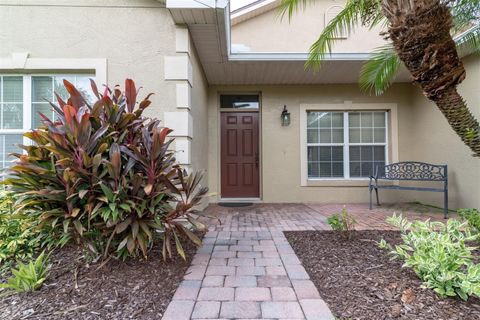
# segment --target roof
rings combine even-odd
[[[360,69],[362,65],[369,57],[371,53],[335,53],[327,55],[320,71],[316,73],[310,70],[305,70],[304,66],[309,53],[231,53],[230,30],[231,24],[230,17],[229,0],[166,0],[166,6],[170,11],[174,20],[178,24],[187,25],[209,84],[216,85],[300,84],[304,85],[313,84],[357,83]],[[396,78],[396,82],[410,82],[408,72],[402,72]],[[270,0],[263,0],[256,4],[262,4],[264,8]],[[256,8],[254,5],[249,8]]]
[[[281,1],[279,0],[258,0],[247,5],[232,11],[230,15],[231,21],[232,26],[244,21],[251,19],[257,16],[274,9],[280,5]]]

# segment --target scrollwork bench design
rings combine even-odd
[[[375,169],[375,175],[370,177],[369,187],[370,197],[370,211],[372,208],[372,193],[375,189],[377,205],[379,205],[378,189],[386,189],[409,190],[421,191],[442,192],[444,193],[444,217],[448,218],[448,176],[447,165],[438,165],[421,162],[400,162],[382,166],[377,166]],[[398,185],[386,185],[378,184],[379,180],[417,181],[426,181],[443,182],[443,188],[418,187]]]

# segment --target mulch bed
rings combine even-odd
[[[438,320],[469,319],[480,319],[480,299],[472,297],[466,302],[458,298],[451,298],[441,299],[432,290],[420,288],[421,282],[411,270],[401,267],[402,263],[396,260],[391,261],[386,252],[378,248],[376,242],[383,238],[392,244],[399,243],[400,239],[399,233],[394,231],[356,231],[353,239],[349,241],[344,239],[341,234],[331,231],[306,231],[304,232],[285,232],[286,236],[324,299],[335,316],[341,319],[433,319]]]
[[[38,292],[18,294],[0,298],[0,319],[160,319],[185,273],[196,250],[193,244],[184,242],[184,247],[188,262],[177,256],[171,260],[164,263],[159,249],[150,253],[148,261],[131,259],[124,262],[112,259],[102,266],[101,262],[87,266],[82,258],[82,252],[74,247],[65,248],[54,253],[51,259],[52,266],[49,278]]]

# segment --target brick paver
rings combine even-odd
[[[181,284],[175,294],[162,319],[167,320],[210,319],[292,319],[321,320],[334,319],[330,311],[284,235],[282,231],[319,230],[328,230],[327,217],[342,209],[342,205],[322,204],[315,205],[293,204],[262,204],[244,208],[225,208],[214,205],[207,208],[208,214],[219,218],[205,221],[210,227],[203,240],[204,245],[199,249]],[[359,229],[391,229],[385,222],[385,218],[393,213],[395,208],[386,207],[376,208],[370,212],[365,204],[353,204],[347,206],[348,211],[357,219]],[[412,219],[424,219],[440,220],[442,215],[435,215],[430,212],[417,213],[407,206],[404,211],[397,210]]]

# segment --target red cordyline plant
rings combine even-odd
[[[151,103],[150,94],[137,105],[136,101],[138,92],[133,81],[127,78],[124,93],[117,86],[113,91],[107,88],[100,94],[95,83],[91,81],[92,91],[98,100],[91,106],[70,82],[64,80],[64,85],[70,96],[66,102],[57,95],[58,104],[51,104],[56,114],[55,121],[42,115],[44,126],[24,134],[33,141],[33,145],[21,146],[27,153],[14,155],[19,159],[10,169],[5,184],[19,196],[15,209],[38,215],[41,226],[56,234],[61,244],[72,238],[96,251],[102,249],[105,255],[115,250],[120,257],[135,256],[141,252],[145,258],[157,237],[163,240],[163,258],[171,257],[173,244],[180,255],[185,258],[180,238],[188,238],[198,245],[202,242],[192,231],[204,227],[197,219],[199,213],[194,209],[208,190],[200,186],[201,174],[188,175],[175,161],[174,153],[168,149],[173,139],[167,139],[171,129],[159,127],[159,121],[145,117],[141,114]]]

